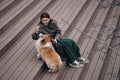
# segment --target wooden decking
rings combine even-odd
[[[120,0],[0,0],[0,80],[120,80]],[[62,31],[62,37],[64,38],[68,38],[72,39],[76,42],[80,49],[82,56],[90,60],[89,64],[85,64],[83,68],[73,68],[66,65],[66,61],[63,61],[63,65],[59,71],[55,73],[51,73],[47,72],[47,69],[43,61],[36,58],[36,54],[35,43],[36,41],[32,40],[31,35],[32,34],[34,30],[34,26],[38,24],[39,20],[40,13],[44,11],[47,11],[51,16],[51,18],[56,19],[58,23],[58,25]]]

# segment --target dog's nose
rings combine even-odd
[[[40,32],[39,37],[43,37],[43,34],[41,33]]]

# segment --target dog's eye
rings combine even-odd
[[[44,38],[41,42],[43,42],[41,43],[45,42],[45,40]]]

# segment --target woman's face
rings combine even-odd
[[[44,25],[48,25],[50,20],[49,18],[42,18],[42,22]]]

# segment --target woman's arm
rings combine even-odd
[[[37,40],[39,38],[39,34],[34,32],[32,35],[32,39],[35,40]]]
[[[32,38],[33,40],[37,40],[39,37],[39,26],[36,26],[35,29],[34,33],[32,34]]]
[[[55,32],[56,36],[55,34],[55,37],[58,41],[61,37],[61,32],[60,28],[59,28],[56,20],[54,20],[55,23],[57,28]]]
[[[55,35],[55,39],[59,40],[61,37],[61,31],[60,30],[56,30]]]

